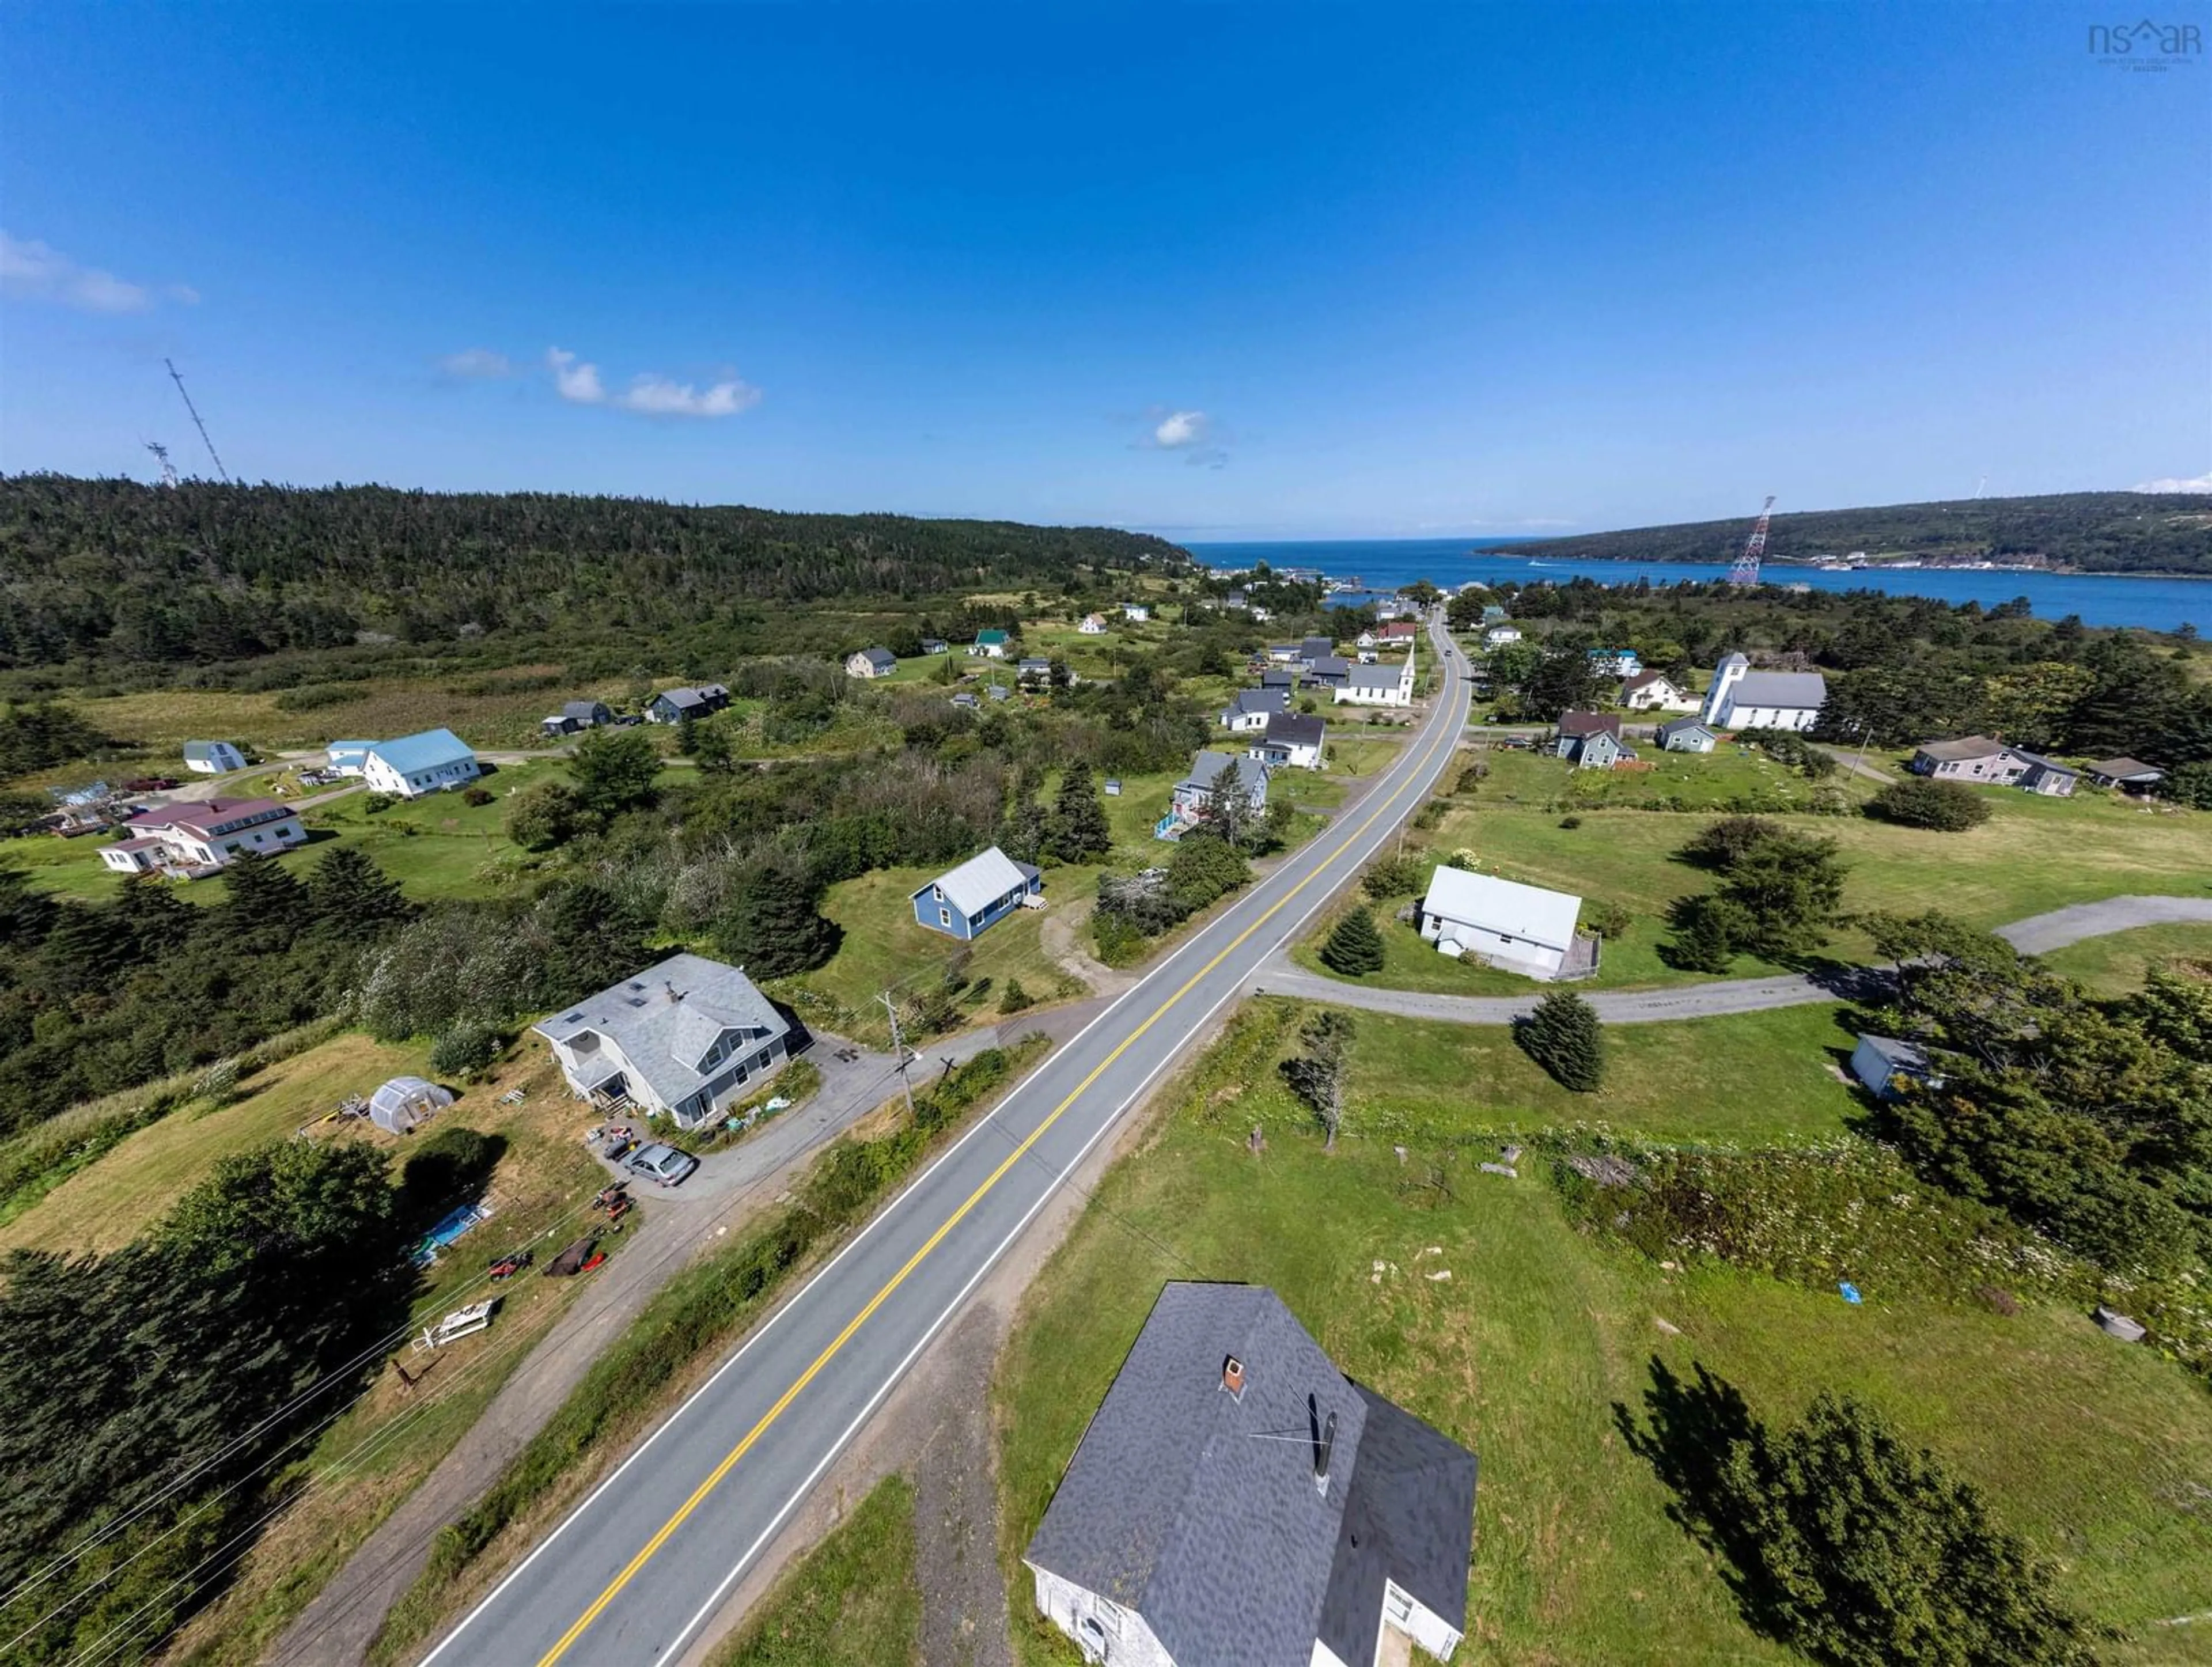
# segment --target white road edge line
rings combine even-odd
[[[548,1535],[448,1632],[421,1660],[418,1667],[430,1667],[556,1541],[591,1509],[599,1498],[702,1397],[711,1390],[723,1375],[736,1366],[748,1351],[771,1332],[781,1319],[798,1307],[847,1255],[858,1248],[878,1226],[892,1217],[908,1196],[927,1183],[937,1169],[952,1159],[966,1143],[1003,1116],[1032,1085],[1048,1061],[1021,1083],[987,1116],[980,1120],[890,1201],[844,1246],[783,1304],[703,1383],[665,1420]],[[1066,1057],[1098,1025],[1114,1014],[1123,1003],[1146,988],[1204,941],[1208,934],[1202,930],[1170,953],[1160,964],[1114,1001],[1057,1051],[1055,1057]],[[1297,929],[1333,892],[1323,892],[1285,932]],[[1263,894],[1267,885],[1286,878],[1291,870],[1285,866],[1253,893],[1255,899]],[[1446,700],[1456,696],[1457,674],[1447,668]],[[1447,760],[1459,743],[1455,734],[1440,756]],[[897,1379],[895,1374],[877,1394],[877,1400]],[[1118,1118],[1121,1108],[1118,1108],[1105,1127]]]

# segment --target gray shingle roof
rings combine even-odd
[[[1906,1040],[1869,1034],[1862,1034],[1860,1041],[1893,1068],[1911,1070],[1925,1069],[1929,1062],[1928,1056],[1921,1047]]]
[[[1477,1478],[1476,1456],[1364,1385],[1354,1384],[1368,1409],[1316,1635],[1343,1662],[1375,1661],[1385,1579],[1391,1581],[1457,1630],[1463,1630]]]
[[[602,703],[590,700],[575,700],[563,703],[561,711],[563,715],[587,723],[594,721],[599,714],[605,709]]]
[[[1692,731],[1700,731],[1709,734],[1712,733],[1702,721],[1693,716],[1684,716],[1658,725],[1656,733],[1662,742],[1675,734]]]
[[[1735,705],[1788,709],[1818,709],[1825,701],[1825,681],[1820,674],[1811,672],[1750,672],[1744,673],[1729,693],[1729,698]]]
[[[872,647],[860,651],[860,656],[867,661],[872,668],[879,672],[895,671],[896,665],[896,657],[886,648]]]
[[[1030,1562],[1140,1613],[1172,1658],[1185,1664],[1240,1663],[1256,1667],[1309,1667],[1369,1403],[1341,1375],[1271,1290],[1240,1285],[1168,1283],[1089,1427],[1025,1554]],[[1312,1433],[1333,1412],[1338,1417],[1328,1494],[1316,1488]],[[1241,1398],[1221,1387],[1224,1360],[1234,1354],[1247,1368]]]
[[[1956,739],[1924,742],[1917,748],[1917,752],[1941,762],[1961,762],[2002,755],[2011,750],[2000,741],[1990,737],[1977,735]]]
[[[2063,775],[2078,776],[2081,772],[2078,768],[2018,748],[2012,748],[2014,754],[2031,766],[2043,770]]]
[[[1263,688],[1255,690],[1241,690],[1236,692],[1229,711],[1233,715],[1244,715],[1255,713],[1279,713],[1287,710],[1290,691],[1285,688]]]
[[[1190,772],[1177,787],[1211,792],[1218,776],[1233,764],[1237,770],[1240,782],[1256,809],[1265,805],[1267,790],[1267,768],[1237,754],[1203,748],[1194,755]]]
[[[1264,733],[1265,743],[1284,745],[1319,746],[1323,743],[1324,722],[1319,715],[1278,712],[1269,716]]]
[[[1307,662],[1315,677],[1325,679],[1349,676],[1352,663],[1333,654],[1325,654],[1314,656]]]
[[[734,966],[682,952],[570,1007],[533,1027],[549,1038],[562,1042],[587,1030],[614,1042],[662,1104],[674,1106],[702,1086],[713,1074],[697,1069],[698,1062],[724,1029],[757,1031],[761,1043],[788,1032],[789,1025],[750,980]]]
[[[2087,766],[2087,771],[2093,775],[2115,780],[2122,780],[2132,777],[2162,776],[2163,772],[2154,766],[2132,757],[2120,757],[2094,762]]]
[[[1404,671],[1403,662],[1389,663],[1355,664],[1348,667],[1346,679],[1348,686],[1364,688],[1394,688],[1400,683]]]

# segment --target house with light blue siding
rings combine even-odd
[[[995,845],[911,893],[916,923],[963,941],[971,940],[988,928],[1024,906],[1042,906],[1042,877],[1037,867],[1010,859]]]

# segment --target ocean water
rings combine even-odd
[[[1216,569],[1246,569],[1263,560],[1273,568],[1316,568],[1334,578],[1361,581],[1370,590],[1386,591],[1422,577],[1447,588],[1468,582],[1564,581],[1579,575],[1613,584],[1648,578],[1656,585],[1723,578],[1726,564],[1533,559],[1504,550],[1471,555],[1472,538],[1358,541],[1186,543],[1200,561]],[[1822,590],[1869,589],[1934,598],[1955,605],[1970,600],[1989,606],[2026,596],[2036,618],[2055,620],[2074,614],[2088,624],[2170,630],[2185,623],[2212,632],[2212,580],[1926,569],[1887,571],[1834,572],[1790,566],[1767,569],[1775,582],[1803,582]],[[1504,546],[1529,540],[1489,539],[1483,543]]]

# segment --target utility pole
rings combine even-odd
[[[901,1037],[894,999],[890,990],[886,989],[880,995],[889,1015],[894,1053],[898,1062],[896,1068],[909,1117],[914,1115],[914,1106],[908,1072],[907,1055]]]
[[[1870,730],[1871,716],[1863,719],[1860,727],[1861,733],[1859,751],[1855,769],[1858,771],[1863,771],[1866,750]]]

